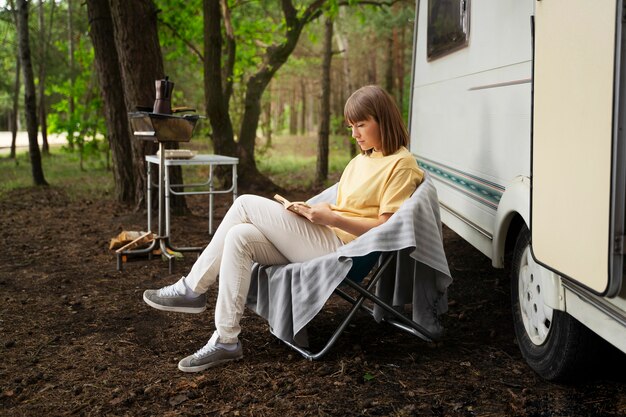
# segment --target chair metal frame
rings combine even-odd
[[[338,295],[353,305],[347,315],[334,332],[321,350],[314,353],[307,349],[287,341],[282,341],[310,361],[319,359],[329,351],[338,339],[355,315],[358,310],[362,309],[374,316],[374,310],[363,303],[368,300],[381,307],[384,311],[388,313],[393,317],[384,317],[383,321],[388,323],[404,331],[412,334],[426,341],[433,341],[437,339],[434,335],[422,326],[387,304],[374,293],[376,286],[382,277],[384,272],[396,258],[399,252],[383,252],[380,256],[378,264],[373,270],[371,278],[364,284],[358,283],[349,278],[344,279],[341,283],[347,285],[358,293],[356,298],[352,296],[340,288],[336,288],[334,293]]]

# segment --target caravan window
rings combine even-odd
[[[428,25],[427,48],[427,56],[429,60],[436,58],[457,50],[467,45],[469,37],[469,6],[470,0],[428,0]]]

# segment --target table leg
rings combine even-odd
[[[151,209],[152,205],[151,198],[151,192],[152,188],[151,179],[151,163],[147,161],[147,208],[146,206],[147,212],[147,231],[152,231],[152,216]]]
[[[167,165],[165,167],[165,227],[165,236],[170,237],[171,225],[171,215],[170,186],[169,169]]]
[[[237,196],[237,164],[233,164],[232,167],[232,171],[233,191],[233,202],[236,200]]]
[[[213,191],[213,166],[212,163],[209,167],[209,222],[209,235],[213,235],[213,206],[214,202]]]
[[[169,214],[169,206],[166,207],[165,196],[168,190],[165,183],[167,178],[167,168],[165,164],[165,150],[163,142],[159,142],[160,163],[159,164],[159,236],[157,237],[162,255],[168,259],[170,274],[172,271],[172,264],[173,256],[168,252],[167,243],[169,237],[166,230],[166,219],[163,217],[169,215],[164,213],[165,209]],[[169,197],[167,201],[169,204]]]

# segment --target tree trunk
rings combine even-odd
[[[203,0],[203,13],[204,63],[203,67],[204,73],[204,89],[207,113],[211,125],[213,145],[215,154],[237,157],[237,145],[234,140],[234,132],[229,112],[229,104],[233,89],[233,75],[236,47],[233,29],[230,20],[230,14],[226,0]],[[225,185],[230,186],[230,171],[223,167],[218,167],[216,175],[225,179]],[[226,35],[226,63],[222,69],[223,46],[224,41],[221,28],[222,18],[224,22]]]
[[[342,64],[344,85],[343,83],[344,98],[343,101],[352,93],[353,89],[351,69],[349,61],[349,45],[347,36],[339,30],[336,30],[336,38],[339,49],[343,55]],[[347,145],[349,153],[352,157],[357,154],[356,143],[348,137],[347,140],[348,145]],[[344,15],[344,9],[340,9],[340,16]],[[340,114],[343,116],[343,103],[342,106],[342,110]]]
[[[68,119],[73,121],[75,109],[74,91],[75,71],[75,64],[74,51],[75,47],[74,42],[73,15],[73,5],[72,0],[67,0],[68,13],[67,16],[68,44],[69,79],[70,87],[70,94],[68,98]],[[74,148],[74,139],[73,135],[68,135],[68,147],[73,150]]]
[[[306,102],[307,101],[306,86],[305,82],[303,78],[300,79],[301,98],[302,108],[301,107],[300,128],[300,134],[306,135],[307,131],[306,126],[306,113],[307,109]]]
[[[298,132],[298,119],[297,92],[293,88],[291,92],[290,113],[289,134],[295,136]]]
[[[331,82],[330,77],[332,54],[333,20],[328,17],[325,22],[323,59],[322,64],[321,94],[320,113],[320,122],[318,136],[318,147],[316,173],[315,183],[318,187],[323,185],[328,176],[329,131],[330,129],[330,94]]]
[[[261,128],[265,141],[265,148],[271,148],[272,144],[272,95],[271,86],[270,86],[267,97],[263,102],[263,115],[262,119]]]
[[[15,159],[16,157],[16,141],[18,129],[19,96],[20,90],[20,85],[21,62],[18,48],[16,59],[16,69],[14,87],[14,91],[11,115],[10,121],[12,138],[11,142],[10,153],[10,158]]]
[[[367,71],[368,82],[371,84],[377,84],[378,72],[377,65],[378,59],[377,54],[373,53],[370,56],[370,64]],[[369,40],[371,45],[376,45],[376,41],[375,36],[372,35]]]
[[[394,35],[390,35],[387,39],[387,44],[386,53],[387,53],[385,65],[385,88],[389,94],[393,95],[394,89],[394,67],[396,63],[394,58],[395,58],[394,50],[395,44],[395,32]]]
[[[112,156],[116,200],[123,203],[131,204],[137,201],[133,168],[133,155],[129,125],[124,98],[123,84],[120,71],[118,55],[115,46],[112,17],[108,2],[100,0],[87,0],[88,15],[90,26],[90,35],[94,47],[95,57],[95,64],[104,105],[105,120],[108,134],[107,136]]]
[[[203,4],[204,14],[204,88],[207,112],[212,129],[212,136],[214,147],[214,153],[222,155],[233,156],[237,155],[233,129],[228,109],[230,96],[224,92],[221,63],[223,39],[221,32],[221,17],[220,4],[218,0],[204,0]],[[232,74],[227,74],[230,79]]]
[[[24,76],[25,92],[24,98],[25,104],[25,111],[29,141],[29,153],[33,178],[35,185],[48,185],[45,179],[42,166],[40,150],[37,141],[38,126],[37,119],[37,115],[36,94],[29,41],[28,18],[28,2],[25,0],[17,0],[17,21],[18,43],[19,47],[21,64]]]
[[[396,73],[397,85],[396,94],[398,102],[398,106],[403,114],[404,104],[404,87],[405,65],[404,66],[405,58],[405,30],[403,26],[400,30],[398,35],[398,29],[395,29],[394,32],[399,38],[396,55]]]
[[[224,99],[228,109],[228,105],[233,92],[233,85],[234,79],[233,74],[236,58],[236,42],[229,8],[227,0],[220,0],[220,4],[225,27],[226,41],[226,63],[223,68],[222,82]]]
[[[276,186],[271,180],[261,174],[258,170],[254,156],[256,136],[256,131],[258,126],[261,108],[261,97],[265,88],[271,79],[272,76],[271,71],[262,72],[260,71],[248,80],[246,91],[244,112],[241,124],[238,147],[238,156],[240,160],[239,176],[243,182],[252,183],[263,189],[271,188]]]
[[[38,16],[39,20],[39,69],[38,73],[39,119],[42,137],[42,151],[44,155],[49,155],[50,152],[47,134],[47,116],[45,100],[45,89],[46,67],[46,39],[43,0],[39,0],[38,4],[39,8]],[[52,15],[55,2],[51,2],[50,5]]]
[[[331,88],[331,115],[334,117],[342,117],[343,113],[343,107],[344,101],[343,92],[341,87]],[[331,75],[331,85],[336,86],[340,86],[344,85],[343,74],[343,70],[338,66],[334,66]],[[331,117],[331,134],[346,134],[346,129],[341,128],[346,125],[342,123],[333,123],[333,119]]]
[[[118,0],[108,0],[113,23],[115,43],[120,65],[125,100],[127,111],[134,111],[138,105],[152,107],[155,99],[155,80],[164,78],[163,60],[158,38],[156,8],[151,0],[136,0],[132,1]],[[135,197],[138,208],[145,205],[144,199],[147,182],[146,177],[146,167],[145,154],[156,154],[156,144],[142,140],[132,140],[133,148],[133,163],[135,186]],[[175,212],[181,212],[186,210],[185,196],[173,195],[170,203]],[[170,172],[170,179],[172,184],[183,184],[181,167],[174,167]],[[171,147],[178,147],[175,142]]]

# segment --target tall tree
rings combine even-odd
[[[217,154],[221,154],[235,156],[237,147],[234,138],[233,128],[229,112],[229,104],[232,93],[232,64],[234,66],[235,44],[227,4],[220,5],[220,0],[203,0],[204,18],[204,85],[207,113],[211,124],[214,149]],[[227,76],[222,75],[222,56],[224,40],[221,31],[222,9],[225,16],[225,25],[227,29],[227,63],[224,67]]]
[[[305,78],[300,78],[300,86],[302,101],[302,106],[300,116],[300,128],[299,130],[300,134],[305,135],[307,132],[306,120],[307,108],[306,103],[307,99]]]
[[[104,103],[104,110],[107,129],[107,136],[112,155],[115,184],[115,194],[117,201],[125,203],[132,203],[136,202],[133,172],[133,154],[131,144],[131,135],[126,110],[123,86],[115,43],[111,13],[108,2],[100,0],[87,0],[87,7],[90,26],[90,35],[94,47],[96,68],[102,96]]]
[[[396,98],[399,108],[402,110],[404,102],[404,89],[405,67],[404,63],[405,59],[404,53],[405,49],[405,27],[393,28],[395,46],[394,51],[394,57],[396,72],[395,76],[396,80]]]
[[[291,92],[290,110],[289,115],[290,115],[289,126],[289,135],[296,135],[298,132],[298,91],[294,88]]]
[[[342,75],[343,84],[341,89],[343,90],[343,102],[352,93],[354,84],[349,60],[349,55],[350,49],[348,37],[344,33],[343,31],[338,28],[335,30],[336,36],[335,36],[339,50],[342,55]],[[348,149],[351,156],[355,156],[357,153],[356,145],[354,141],[350,140],[348,142]],[[345,9],[339,9],[339,16],[341,17],[345,16]],[[339,113],[343,116],[343,112]]]
[[[68,118],[73,121],[75,109],[74,89],[75,75],[75,49],[73,13],[73,0],[67,0],[67,19],[68,41],[68,53],[69,73],[70,95],[68,98],[69,110]],[[69,139],[70,148],[74,146],[73,137]]]
[[[272,148],[272,133],[273,135],[272,126],[272,99],[271,84],[266,95],[263,101],[263,111],[260,126],[263,136],[265,140],[265,148]]]
[[[301,10],[296,9],[291,0],[280,0],[285,33],[281,40],[266,47],[260,64],[253,75],[246,80],[244,110],[238,135],[239,141],[235,144],[231,118],[228,109],[234,75],[233,71],[236,46],[234,36],[230,35],[233,27],[227,2],[223,0],[204,0],[205,26],[205,95],[207,102],[207,110],[213,131],[213,138],[216,151],[233,156],[235,151],[240,160],[239,175],[242,181],[266,187],[275,186],[258,171],[254,157],[256,134],[262,109],[261,100],[263,93],[277,71],[287,60],[293,51],[304,27],[319,16],[327,0],[315,0]],[[226,62],[222,65],[222,50],[224,42],[221,27],[223,19],[227,41]]]
[[[137,106],[151,106],[155,99],[155,80],[164,78],[163,59],[158,37],[157,24],[157,10],[151,0],[108,0],[113,23],[115,43],[120,65],[126,108],[130,110],[135,110]],[[143,206],[146,187],[146,167],[145,154],[155,154],[156,146],[152,143],[141,140],[132,140],[134,156],[133,160],[136,204]],[[186,207],[184,196],[173,195],[171,208],[177,211],[185,211]],[[182,183],[182,173],[180,167],[175,167],[169,171],[172,184]]]
[[[20,59],[23,72],[25,89],[24,101],[25,103],[25,112],[29,141],[29,153],[33,178],[35,185],[48,185],[45,179],[41,159],[41,155],[37,140],[38,127],[37,116],[36,94],[29,39],[28,17],[29,15],[29,3],[25,0],[17,0],[17,28]]]
[[[250,77],[246,83],[245,108],[239,135],[239,158],[244,161],[244,176],[260,176],[254,157],[255,140],[261,109],[261,100],[262,94],[276,72],[287,60],[297,44],[300,35],[304,27],[320,15],[326,0],[316,0],[311,3],[303,10],[297,10],[291,0],[282,0],[281,4],[285,25],[285,36],[282,42],[269,46],[265,52],[262,64],[255,74]]]
[[[318,135],[318,147],[315,184],[320,187],[326,180],[328,176],[329,137],[330,131],[330,102],[331,82],[330,78],[332,58],[333,18],[327,16],[325,23],[322,68],[322,78],[321,87],[322,91],[321,98],[321,102],[320,121]]]
[[[384,87],[387,92],[392,95],[394,94],[394,67],[397,62],[394,59],[394,37],[390,34],[386,40],[387,46],[385,49],[387,55],[385,61],[385,83]]]
[[[47,134],[47,117],[45,95],[46,65],[46,44],[49,39],[46,35],[45,18],[43,0],[39,0],[38,5],[39,9],[38,13],[39,23],[39,51],[38,58],[39,62],[38,75],[38,84],[39,122],[41,127],[42,141],[42,151],[44,155],[49,154],[49,146]],[[52,1],[50,5],[51,23],[56,2]]]
[[[10,116],[10,126],[12,137],[10,151],[10,158],[15,159],[16,157],[16,143],[18,128],[19,97],[21,84],[20,81],[21,66],[21,62],[18,48],[16,53],[15,68],[15,76],[13,92],[13,97],[12,110]]]

